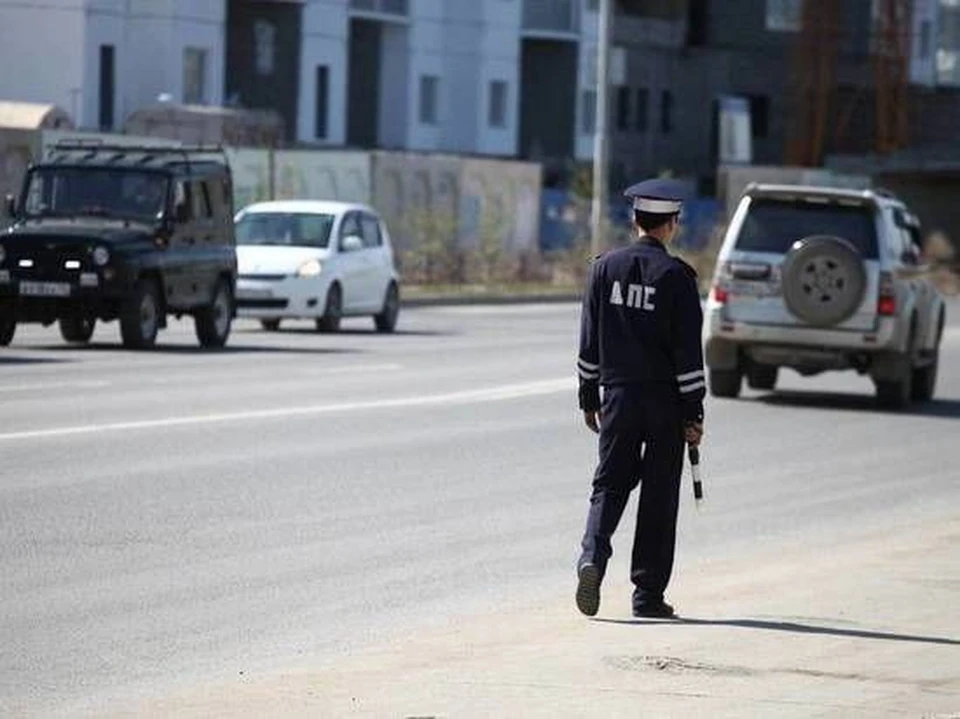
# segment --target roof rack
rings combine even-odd
[[[161,155],[181,155],[187,167],[191,167],[191,155],[206,154],[217,154],[221,156],[225,164],[229,164],[224,146],[218,145],[184,145],[180,146],[162,145],[113,144],[105,143],[98,138],[67,140],[59,141],[48,148],[47,153],[60,152],[86,152],[89,160],[98,154],[113,153],[112,162],[131,154],[144,154],[144,158]]]

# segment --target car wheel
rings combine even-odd
[[[8,346],[11,342],[14,336],[16,328],[16,320],[12,317],[4,316],[0,316],[0,346]]]
[[[710,391],[713,396],[723,398],[735,398],[739,396],[741,390],[742,380],[742,374],[738,369],[728,370],[710,369],[708,373],[709,385]]]
[[[266,331],[271,332],[275,332],[279,330],[281,324],[281,320],[277,319],[269,319],[265,320],[261,320],[261,327]]]
[[[205,348],[222,348],[226,343],[230,333],[233,315],[233,300],[229,283],[221,277],[216,286],[211,304],[199,310],[195,316],[195,328],[197,337],[201,346]]]
[[[342,317],[342,292],[339,284],[333,284],[328,292],[324,313],[324,315],[316,321],[316,327],[319,332],[333,333],[339,330]]]
[[[788,310],[801,321],[819,327],[830,327],[841,323],[850,318],[861,304],[865,295],[867,280],[865,266],[860,254],[852,244],[842,238],[829,236],[812,236],[797,241],[785,256],[782,272],[782,288],[784,300]]]
[[[898,380],[875,380],[876,391],[876,395],[879,405],[884,408],[896,410],[905,408],[909,404],[912,393],[912,370],[906,377]]]
[[[120,326],[123,345],[130,349],[146,349],[154,346],[161,320],[162,304],[156,282],[150,279],[141,279],[136,285],[132,294],[125,302],[120,314]]]
[[[938,374],[940,346],[945,320],[941,314],[939,324],[936,344],[931,356],[925,357],[927,364],[913,368],[912,387],[912,399],[919,402],[927,402],[933,399],[935,392]]]
[[[70,343],[84,344],[89,342],[94,332],[96,322],[95,318],[80,316],[69,316],[59,319],[59,325],[60,331],[64,340]]]
[[[749,386],[753,389],[767,391],[774,390],[778,376],[779,366],[751,363],[747,371],[747,381]]]
[[[390,333],[395,330],[400,309],[399,291],[396,283],[391,282],[387,290],[382,311],[373,317],[377,332]]]

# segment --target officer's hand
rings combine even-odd
[[[702,422],[688,422],[685,426],[685,441],[692,446],[698,446],[700,443],[704,433],[704,427]]]
[[[601,415],[600,411],[584,411],[584,420],[587,427],[595,433],[600,433],[600,425]]]

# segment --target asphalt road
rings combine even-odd
[[[120,703],[279,670],[333,666],[366,648],[467,616],[495,616],[540,602],[572,604],[572,579],[595,454],[595,439],[580,425],[573,380],[578,312],[574,304],[407,309],[394,336],[375,335],[368,321],[349,321],[341,335],[316,335],[305,322],[275,334],[239,322],[225,352],[201,353],[188,323],[173,324],[152,353],[123,352],[115,325],[100,326],[89,348],[66,347],[55,328],[23,327],[0,359],[0,716],[62,716],[95,713]],[[740,401],[709,401],[704,457],[707,511],[695,513],[686,483],[681,511],[678,575],[688,559],[743,557],[815,541],[826,546],[857,529],[960,513],[960,485],[953,453],[960,414],[960,304],[951,304],[936,402],[900,414],[875,410],[870,381],[847,373],[806,380],[786,372],[776,394],[748,393]],[[618,535],[614,565],[624,596],[629,530]]]

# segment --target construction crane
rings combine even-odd
[[[854,121],[866,98],[873,96],[874,127],[873,148],[878,154],[886,154],[906,145],[908,138],[908,108],[911,0],[874,0],[872,22],[869,35],[870,45],[872,87],[867,86],[867,76],[852,95],[841,98],[837,82],[840,42],[844,31],[841,20],[841,0],[803,0],[801,29],[795,46],[794,69],[794,111],[788,137],[787,161],[793,165],[813,167],[821,165],[828,150],[828,133],[833,128],[832,150],[842,150],[851,131],[856,128]]]

